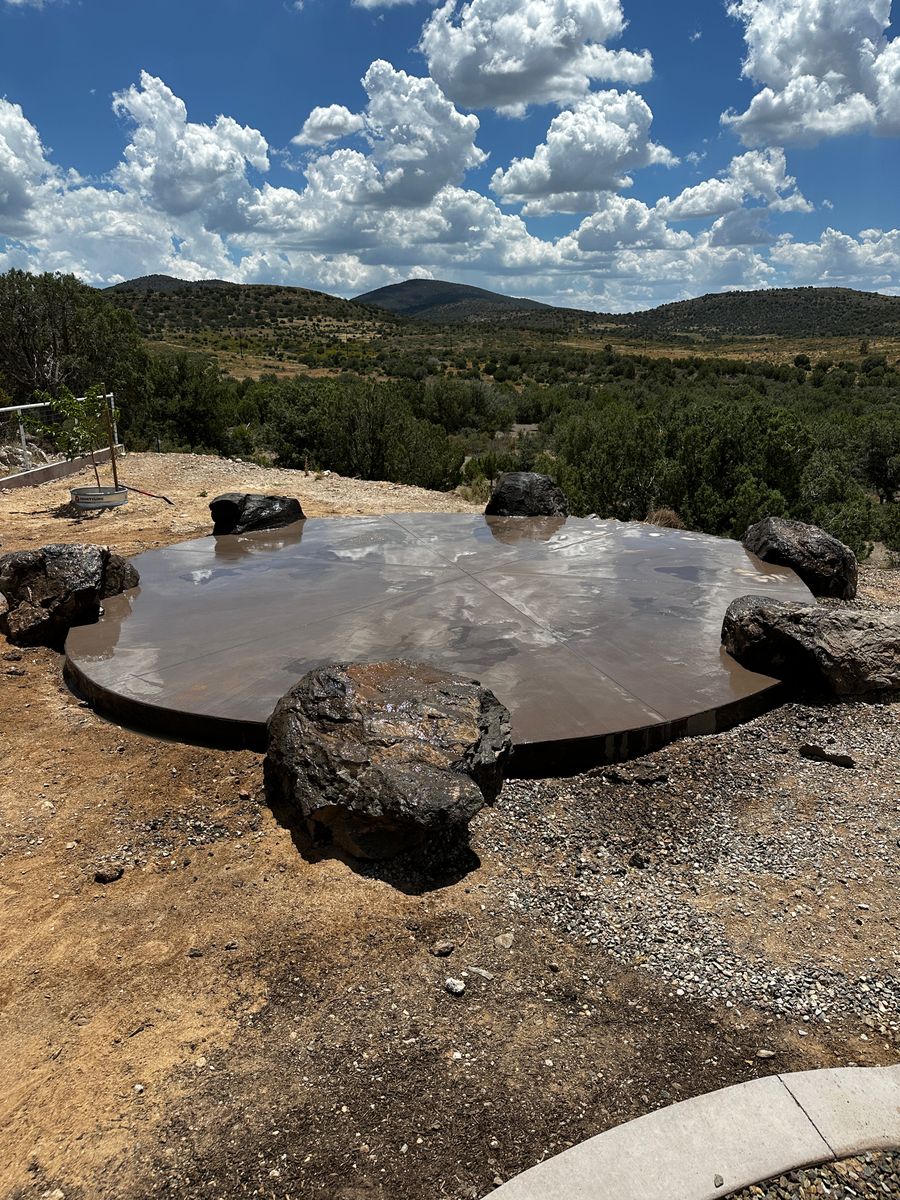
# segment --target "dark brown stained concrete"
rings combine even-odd
[[[322,663],[408,658],[470,675],[490,687],[512,712],[515,768],[522,773],[562,772],[643,751],[682,734],[711,732],[757,713],[775,699],[775,680],[747,672],[723,652],[719,635],[730,600],[751,593],[807,602],[811,595],[790,569],[764,564],[747,553],[739,543],[688,532],[611,521],[509,518],[447,514],[402,515],[381,517],[310,519],[279,531],[196,540],[137,557],[141,587],[107,602],[100,623],[72,630],[66,647],[68,679],[99,708],[115,719],[183,740],[264,748],[265,724],[277,701],[303,674]]]

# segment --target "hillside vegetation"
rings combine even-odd
[[[201,346],[207,345],[224,348],[232,344],[239,350],[274,355],[319,337],[367,338],[395,322],[388,314],[323,293],[301,288],[264,285],[240,285],[218,280],[189,282],[162,275],[152,275],[112,286],[103,293],[116,307],[132,313],[143,337],[159,341],[174,340]]]
[[[710,294],[694,299],[667,304],[641,313],[611,314],[555,307],[462,285],[432,280],[411,280],[361,295],[356,302],[380,307],[398,315],[414,317],[438,324],[481,324],[490,321],[500,325],[559,332],[598,333],[606,330],[642,338],[660,339],[681,338],[722,339],[732,337],[900,337],[900,298],[839,288],[812,288],[778,289]]]
[[[704,336],[863,337],[897,337],[900,333],[900,297],[836,288],[808,287],[714,294],[661,306],[652,310],[608,318],[613,322],[642,336],[663,337],[675,334],[696,334]]]

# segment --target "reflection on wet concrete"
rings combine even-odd
[[[276,530],[240,535],[224,535],[212,536],[216,558],[227,560],[239,560],[245,555],[272,552],[298,546],[302,540],[306,521],[302,520]]]
[[[73,630],[67,645],[69,678],[105,712],[186,738],[208,739],[217,728],[256,744],[278,698],[305,672],[326,662],[405,658],[421,660],[483,680],[510,707],[517,749],[557,747],[561,755],[587,741],[625,747],[632,731],[684,731],[718,713],[739,714],[774,682],[743,670],[721,653],[720,624],[731,599],[752,592],[807,601],[810,593],[788,569],[760,563],[735,542],[657,527],[570,518],[501,518],[448,514],[400,514],[390,517],[310,519],[276,531],[202,539],[140,556],[141,589],[108,602],[99,625]]]
[[[496,540],[509,545],[514,545],[522,541],[549,542],[557,532],[565,526],[567,518],[559,516],[552,516],[536,518],[485,516],[485,523]]]

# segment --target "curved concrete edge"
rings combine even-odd
[[[527,1171],[490,1193],[491,1200],[712,1200],[799,1168],[815,1165],[869,1151],[900,1148],[900,1066],[885,1068],[850,1068],[779,1075],[751,1081],[665,1108],[603,1133]]]

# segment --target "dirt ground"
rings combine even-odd
[[[261,757],[166,743],[103,722],[65,688],[56,654],[0,646],[0,1196],[13,1200],[142,1200],[146,1197],[296,1200],[472,1200],[545,1156],[651,1109],[760,1074],[830,1065],[889,1063],[897,1058],[897,873],[900,704],[822,709],[795,705],[727,735],[681,743],[611,776],[513,784],[473,824],[471,848],[451,858],[365,870],[310,850],[286,813],[274,813],[263,800]],[[220,491],[285,489],[300,497],[308,514],[470,509],[456,498],[401,487],[266,470],[189,456],[135,455],[122,464],[125,482],[171,496],[177,507],[132,496],[126,511],[78,522],[65,509],[69,482],[0,495],[0,541],[3,551],[53,541],[92,541],[134,552],[209,532],[208,500]],[[818,738],[858,752],[856,772],[796,760],[796,744],[811,724]],[[812,989],[827,958],[834,1001],[806,1010],[784,972]],[[896,574],[866,575],[873,599],[900,603]],[[729,986],[706,987],[699,962],[732,974]],[[829,820],[838,796],[841,822],[816,846],[808,839]],[[462,997],[447,994],[448,976],[467,983]],[[122,868],[114,883],[95,883],[96,872]],[[449,958],[433,954],[437,942],[453,942]]]

